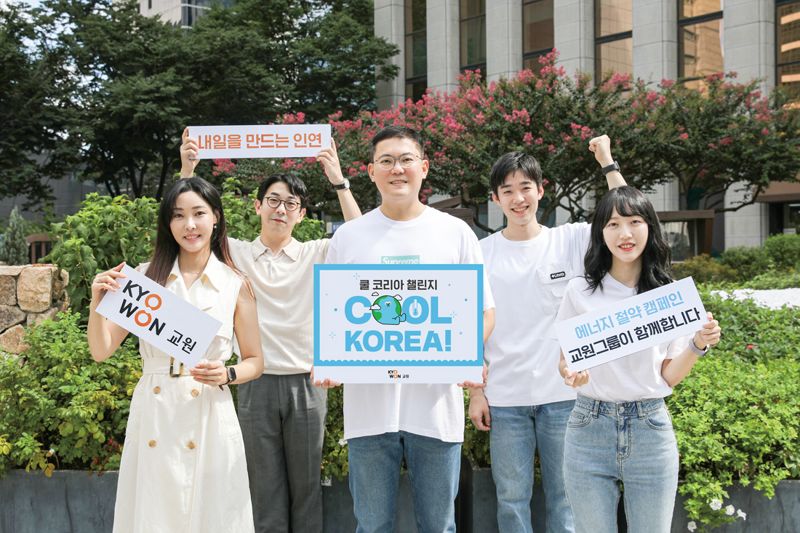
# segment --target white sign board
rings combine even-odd
[[[594,367],[653,346],[695,333],[707,322],[707,315],[692,278],[689,277],[620,301],[611,306],[562,321],[556,324],[558,338],[569,369],[579,371]]]
[[[481,382],[483,362],[483,265],[416,265],[315,265],[314,336],[314,373],[317,380],[329,379],[343,383],[442,383]]]
[[[118,279],[121,288],[115,292],[107,292],[97,308],[97,312],[134,335],[192,368],[202,359],[222,323],[174,294],[170,291],[126,264],[121,271],[128,277]]]
[[[284,158],[296,158],[315,157],[321,150],[331,147],[331,126],[327,124],[315,124],[313,125],[257,125],[235,126],[189,126],[189,137],[196,139],[198,146],[198,159]]]

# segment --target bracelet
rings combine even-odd
[[[699,348],[695,343],[694,338],[692,338],[689,347],[692,352],[699,357],[706,355],[709,349],[709,345],[707,345],[703,348]]]

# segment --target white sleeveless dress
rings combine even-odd
[[[181,370],[181,377],[170,377],[170,356],[141,341],[140,352],[143,363],[143,374],[133,393],[120,468],[115,507],[114,533],[153,533],[254,532],[254,527],[243,441],[229,388],[203,385],[197,382],[176,361],[173,373]],[[223,323],[207,352],[205,359],[226,361],[232,354],[233,324],[234,312],[242,280],[236,273],[217,259],[212,252],[204,272],[188,289],[185,285],[176,260],[166,284],[168,289]],[[136,269],[145,272],[147,263]]]

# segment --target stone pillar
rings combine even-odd
[[[522,68],[522,0],[493,0],[490,6],[487,1],[486,20],[487,46],[487,80],[492,81],[503,77],[512,79]]]
[[[735,71],[738,75],[738,81],[745,83],[753,79],[763,78],[760,87],[764,95],[775,86],[775,2],[771,0],[725,0],[723,13],[724,65],[726,71]],[[738,211],[725,213],[725,247],[738,246],[760,246],[768,235],[769,221],[769,210],[767,204],[755,203]],[[735,185],[726,193],[725,204],[729,206],[737,202],[746,193],[737,190]]]
[[[579,71],[594,74],[594,0],[560,0],[554,3],[554,44],[559,53],[558,64],[564,67],[570,75]]]
[[[642,79],[648,82],[659,82],[663,79],[676,79],[678,74],[677,45],[677,0],[635,0],[633,4],[633,70],[634,78]]]
[[[427,4],[426,19],[428,82],[428,87],[438,91],[449,92],[457,88],[460,63],[459,46],[459,0],[429,0]],[[490,8],[487,4],[487,12]]]
[[[27,347],[24,343],[25,330],[23,324],[30,326],[50,318],[54,318],[57,313],[66,309],[68,305],[65,289],[68,282],[68,273],[52,265],[32,265],[28,266],[0,266],[0,352],[22,353]]]
[[[761,89],[765,93],[775,86],[775,2],[771,0],[726,0],[724,5],[723,20],[724,67],[726,71],[736,71],[740,82],[747,82],[756,78],[762,78]]]
[[[387,41],[398,46],[400,52],[391,59],[391,63],[399,67],[398,75],[392,80],[388,81],[380,81],[376,83],[377,108],[381,110],[389,108],[396,104],[405,100],[405,61],[404,0],[374,0],[374,32],[377,37],[382,37]]]

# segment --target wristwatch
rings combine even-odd
[[[227,385],[236,380],[237,378],[236,372],[234,367],[232,366],[228,366],[227,368],[226,366],[227,374],[227,380],[225,384],[226,385]]]
[[[702,357],[708,353],[709,347],[708,345],[701,349],[695,343],[694,338],[692,338],[689,347],[693,353],[697,355],[698,357]]]
[[[338,191],[341,190],[348,190],[350,187],[350,183],[348,179],[347,178],[343,178],[343,182],[339,183],[340,184],[333,185],[333,189]]]
[[[601,172],[605,175],[613,171],[617,171],[618,172],[620,171],[620,167],[619,163],[615,160],[614,159],[613,163],[606,166],[602,167]]]

